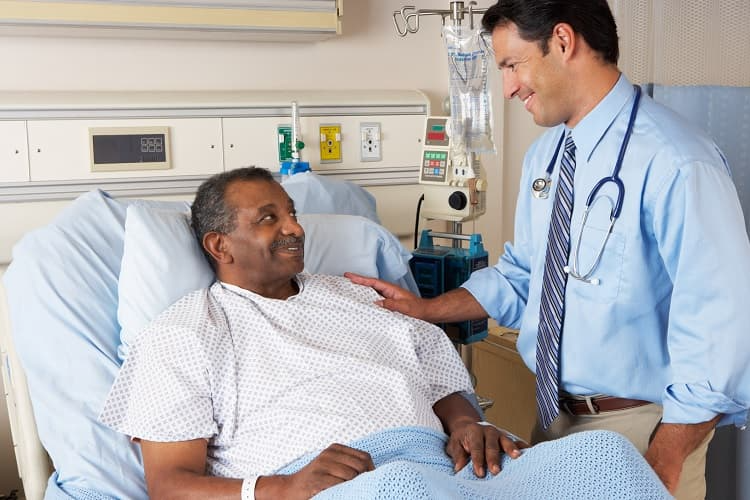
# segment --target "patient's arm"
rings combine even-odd
[[[207,442],[204,438],[188,441],[164,443],[141,440],[145,473],[149,497],[154,500],[175,498],[180,499],[240,499],[243,480],[209,476],[205,475],[207,451]],[[307,499],[325,489],[353,478],[363,472],[375,469],[369,453],[338,444],[333,444],[324,450],[309,464],[293,475],[260,476],[256,484],[254,497],[258,500],[268,498]]]
[[[189,441],[173,442],[156,442],[140,440],[143,457],[145,474],[148,492],[151,499],[159,499],[180,498],[188,500],[192,498],[239,499],[243,480],[211,477],[205,475],[207,450],[207,442],[204,438]]]
[[[520,448],[529,447],[525,442],[515,442],[503,432],[492,425],[479,425],[480,417],[465,397],[458,393],[453,393],[439,400],[433,405],[433,409],[441,421],[446,432],[449,436],[449,441],[446,447],[446,453],[452,458],[456,472],[464,467],[471,458],[475,474],[480,477],[485,476],[485,465],[493,475],[500,472],[501,454],[506,453],[512,458],[520,457]]]

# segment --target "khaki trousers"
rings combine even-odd
[[[591,415],[572,415],[563,410],[547,431],[542,429],[538,422],[532,432],[532,444],[558,438],[582,431],[591,430],[608,430],[620,433],[633,443],[641,454],[645,454],[653,434],[662,417],[662,406],[654,404],[650,404],[634,408]],[[713,429],[700,444],[694,452],[688,456],[684,463],[677,492],[675,498],[679,500],[704,500],[706,493],[705,470],[707,448],[714,434]]]

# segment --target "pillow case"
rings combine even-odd
[[[27,379],[39,437],[56,469],[55,481],[63,491],[93,491],[110,497],[136,499],[146,497],[139,447],[131,443],[128,438],[98,423],[97,417],[121,364],[116,351],[119,341],[119,328],[117,320],[118,287],[117,282],[122,258],[127,201],[116,201],[101,191],[92,191],[76,199],[49,225],[26,234],[13,248],[13,259],[4,276],[13,340]],[[170,208],[187,205],[165,202],[143,202],[155,207]]]
[[[128,207],[122,268],[120,273],[118,318],[122,327],[120,353],[126,354],[139,332],[162,311],[191,291],[207,287],[214,281],[214,274],[202,252],[190,226],[186,212],[160,210],[136,203]],[[305,230],[305,270],[309,272],[340,275],[347,271],[378,277],[404,286],[417,288],[407,263],[411,256],[394,236],[381,226],[365,218],[351,215],[313,214],[302,214],[297,218]]]
[[[351,182],[335,179],[309,171],[289,176],[282,180],[281,185],[294,201],[297,211],[302,214],[345,214],[363,216],[379,224],[380,220],[377,214],[376,201],[373,195],[360,186]]]
[[[151,209],[148,205],[136,202],[128,207],[125,225],[125,239],[119,283],[119,302],[117,314],[121,329],[118,354],[123,361],[137,334],[146,327],[148,323],[171,304],[189,292],[210,286],[215,279],[214,274],[204,257],[190,225],[190,213],[188,205],[182,210]]]

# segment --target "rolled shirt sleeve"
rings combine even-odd
[[[750,351],[747,347],[748,328],[746,314],[750,292],[750,270],[749,245],[742,213],[735,188],[727,171],[715,165],[696,162],[676,168],[656,197],[653,224],[655,235],[666,270],[673,283],[668,322],[668,346],[671,370],[671,380],[664,393],[664,422],[695,423],[709,420],[717,414],[725,414],[722,422],[744,427],[747,420],[747,408],[750,403]]]

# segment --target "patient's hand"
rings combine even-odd
[[[501,456],[503,452],[513,458],[518,458],[521,454],[521,449],[530,447],[525,441],[513,441],[506,433],[491,425],[483,425],[473,422],[457,428],[450,434],[449,441],[446,447],[446,452],[453,459],[455,471],[460,471],[468,462],[471,458],[474,471],[478,477],[485,477],[485,466],[493,474],[498,474],[501,469]]]
[[[354,273],[347,272],[343,275],[354,283],[373,288],[384,298],[376,302],[380,306],[390,310],[399,312],[418,319],[427,319],[425,316],[426,312],[424,304],[424,300],[409,291],[391,283],[375,278],[362,276]]]
[[[326,489],[354,478],[361,473],[374,470],[374,465],[369,453],[340,444],[333,444],[324,450],[306,466],[296,473],[288,476],[263,476],[258,479],[255,490],[255,498],[260,499],[264,498],[307,499]]]

